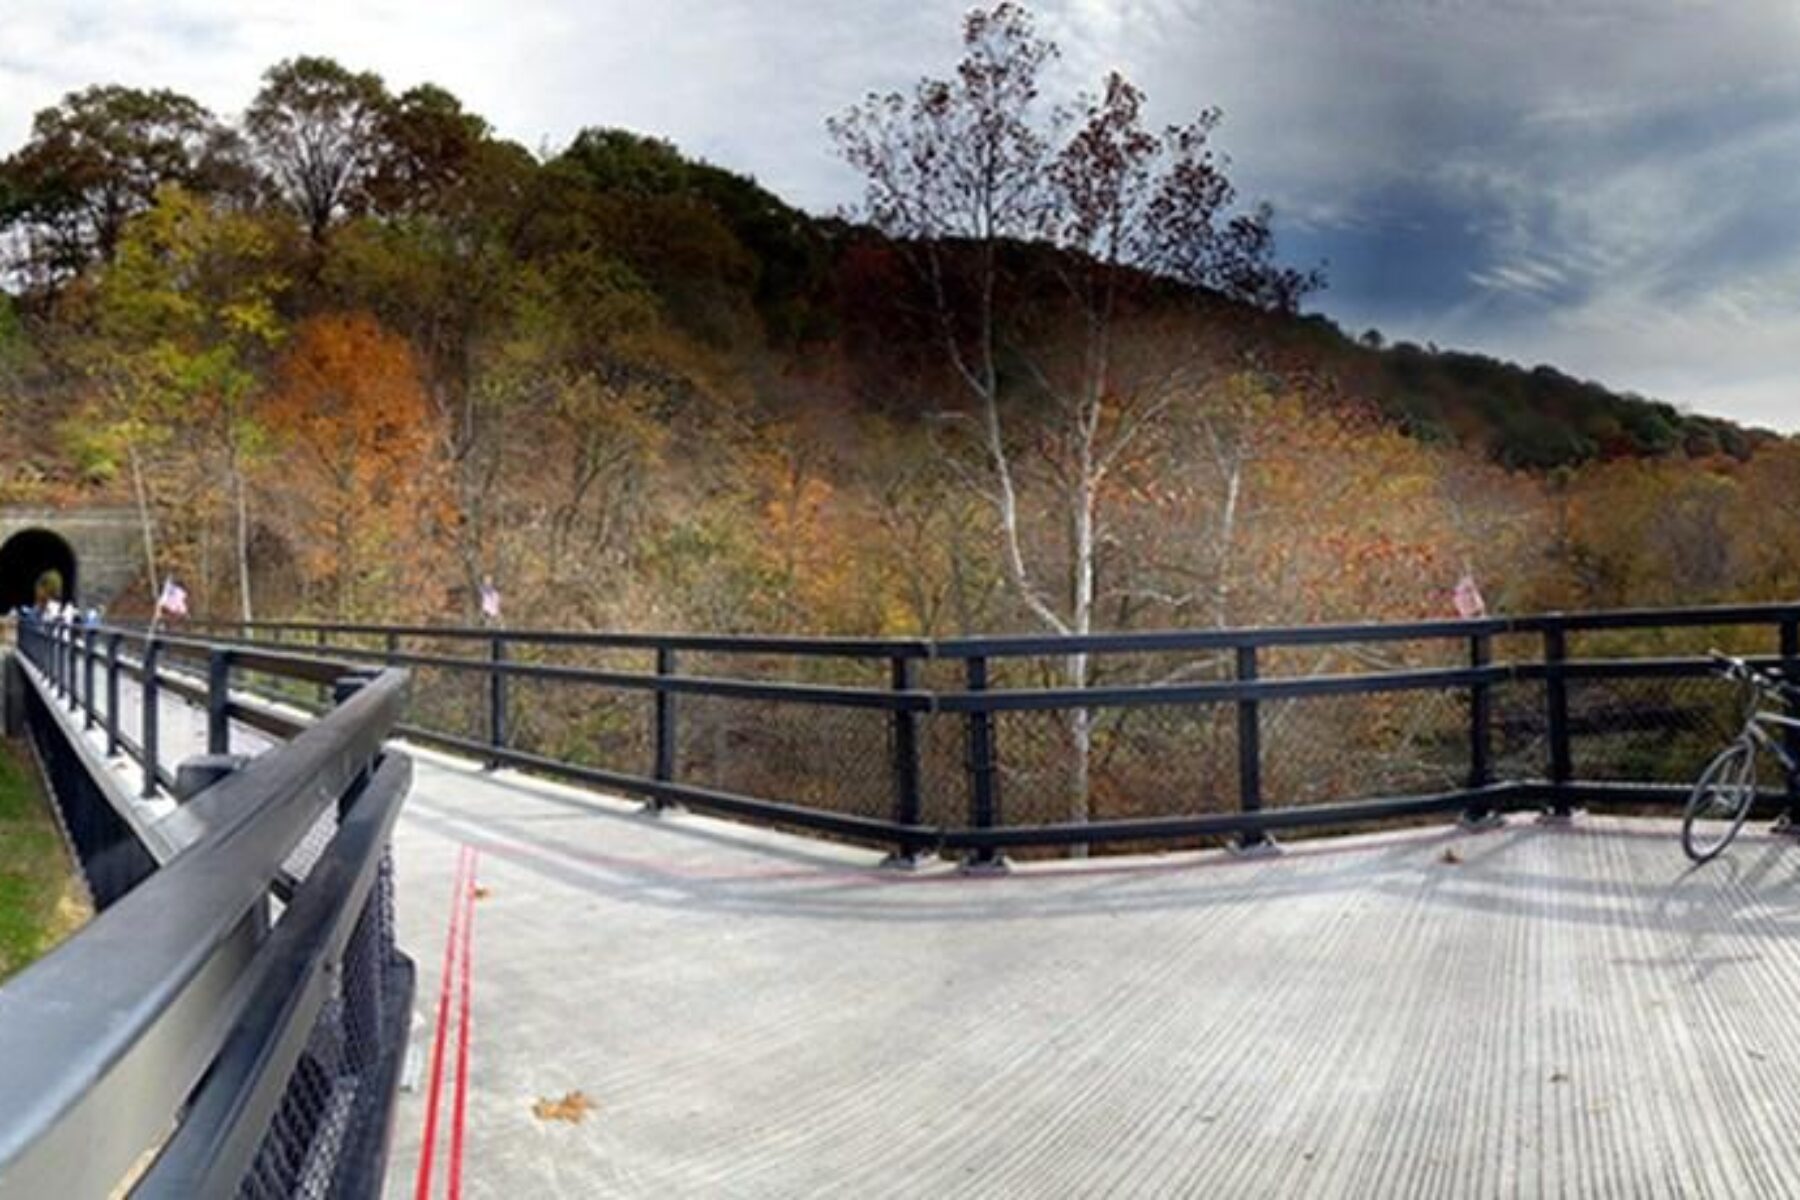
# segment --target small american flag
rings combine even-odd
[[[1485,616],[1487,611],[1484,600],[1471,573],[1465,572],[1455,586],[1452,597],[1456,613],[1460,618],[1471,619]]]
[[[185,589],[171,578],[166,579],[156,604],[156,612],[184,617],[188,615],[187,593]]]
[[[480,607],[483,615],[487,620],[499,621],[501,614],[501,599],[499,591],[493,584],[491,580],[484,580],[480,588]]]

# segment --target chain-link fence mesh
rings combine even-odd
[[[412,685],[408,708],[408,723],[423,729],[460,738],[486,740],[489,732],[487,671],[474,667],[473,660],[470,668],[430,665],[411,665]],[[408,651],[438,657],[476,658],[467,647],[449,647],[439,644],[419,646]]]
[[[1135,819],[1229,811],[1237,806],[1235,710],[1228,705],[1202,706],[1140,706],[1106,709],[1000,712],[993,718],[1001,824],[1040,824]]]
[[[1570,681],[1568,688],[1568,723],[1574,777],[1586,782],[1692,783],[1705,763],[1740,731],[1745,713],[1741,689],[1714,676],[1675,678],[1640,678]]]
[[[1239,809],[1239,703],[1223,701],[994,712],[991,718],[999,825],[1010,826],[1203,815]],[[1474,782],[1474,688],[1464,685],[1261,700],[1255,705],[1262,807],[1285,808],[1453,792]],[[902,815],[896,717],[885,709],[683,693],[670,698],[675,750],[673,782],[848,815],[890,820]],[[1250,658],[1232,646],[1097,654],[995,656],[983,662],[989,692],[1230,682],[1249,664],[1263,681],[1349,679],[1405,672],[1543,664],[1552,639],[1537,629],[1493,634],[1482,644],[1460,635],[1257,647]],[[1683,783],[1737,730],[1732,690],[1711,677],[1671,676],[1567,680],[1567,718],[1575,780]],[[508,746],[543,757],[648,778],[655,775],[657,704],[652,690],[513,676],[505,681]],[[650,676],[667,669],[682,677],[881,690],[895,686],[890,659],[746,649],[677,649],[660,657],[652,647],[508,643],[508,659]],[[492,729],[487,640],[408,638],[392,643],[402,650],[469,658],[475,670],[416,667],[412,720],[425,727],[485,741]],[[1541,678],[1496,681],[1486,687],[1488,781],[1541,780],[1551,776],[1551,690]],[[916,716],[920,823],[931,828],[974,825],[969,714],[932,711]],[[1775,627],[1768,625],[1569,630],[1564,639],[1569,660],[1699,657],[1710,649],[1765,656],[1775,650]],[[966,658],[923,658],[910,664],[915,689],[945,696],[973,689]]]
[[[1467,785],[1470,755],[1469,691],[1423,690],[1265,701],[1259,706],[1264,807],[1298,807],[1364,798],[1400,797],[1452,791]]]
[[[1549,725],[1544,686],[1538,682],[1501,682],[1489,686],[1489,707],[1490,777],[1498,781],[1548,778],[1550,752]]]
[[[519,677],[507,680],[507,746],[512,749],[573,764],[635,775],[650,775],[653,767],[654,695],[647,691]]]
[[[855,708],[714,696],[681,695],[675,698],[676,778],[681,783],[819,809],[838,814],[889,820],[895,812],[894,725],[891,713],[879,708]]]
[[[405,1042],[409,1019],[402,973],[407,967],[395,948],[393,917],[393,873],[390,859],[384,854],[377,879],[343,954],[342,969],[327,975],[328,994],[238,1193],[245,1200],[318,1200],[348,1193],[352,1175],[367,1162],[368,1138],[380,1138],[387,1123],[386,1107],[391,1099],[384,1082]]]

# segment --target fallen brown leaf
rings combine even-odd
[[[532,1105],[533,1116],[545,1121],[556,1120],[571,1123],[580,1123],[588,1112],[598,1107],[580,1090],[568,1091],[561,1099],[541,1098]]]
[[[1464,861],[1458,851],[1453,847],[1446,847],[1439,857],[1439,861],[1446,864],[1458,864]]]
[[[481,900],[488,898],[491,893],[489,888],[478,884],[473,891],[474,899]]]

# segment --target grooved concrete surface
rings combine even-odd
[[[396,841],[403,941],[420,966],[420,1011],[433,1015],[458,846],[479,850],[464,1191],[471,1197],[608,1196],[1791,1196],[1800,1191],[1800,1055],[1792,1013],[1800,990],[1800,846],[1752,833],[1707,869],[1687,871],[1672,823],[1587,818],[1571,829],[1515,821],[1496,832],[1427,831],[1298,845],[1277,859],[1242,861],[1207,855],[1034,867],[1001,879],[874,871],[871,855],[688,816],[660,822],[583,793],[425,755]],[[425,1101],[420,1091],[402,1099],[389,1195],[412,1194]],[[535,1118],[532,1103],[577,1089],[597,1105],[579,1125]]]
[[[414,1039],[418,1084],[398,1105],[388,1195],[414,1195],[455,862],[465,845],[478,851],[462,1194],[475,1198],[623,1196],[1786,1197],[1800,1194],[1800,844],[1749,830],[1720,861],[1692,871],[1680,853],[1674,822],[1587,817],[1566,828],[1526,820],[1479,835],[1444,829],[1295,844],[1278,858],[1239,861],[1215,854],[1030,866],[1002,878],[964,878],[943,867],[911,876],[873,868],[874,854],[688,815],[656,821],[623,802],[415,750],[417,783],[395,834],[400,940],[419,968]],[[445,1195],[452,1144],[456,1038],[448,1039],[433,1194]],[[596,1105],[579,1124],[537,1118],[532,1104],[579,1090]],[[205,726],[172,706],[163,719],[171,744],[199,750]]]

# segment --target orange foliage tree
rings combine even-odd
[[[432,410],[410,344],[364,313],[318,315],[299,325],[282,359],[263,407],[263,420],[279,443],[291,451],[279,464],[279,485],[290,510],[289,531],[311,576],[329,582],[338,614],[346,617],[365,605],[385,614],[405,607],[405,592],[428,572],[450,514],[437,457]]]

